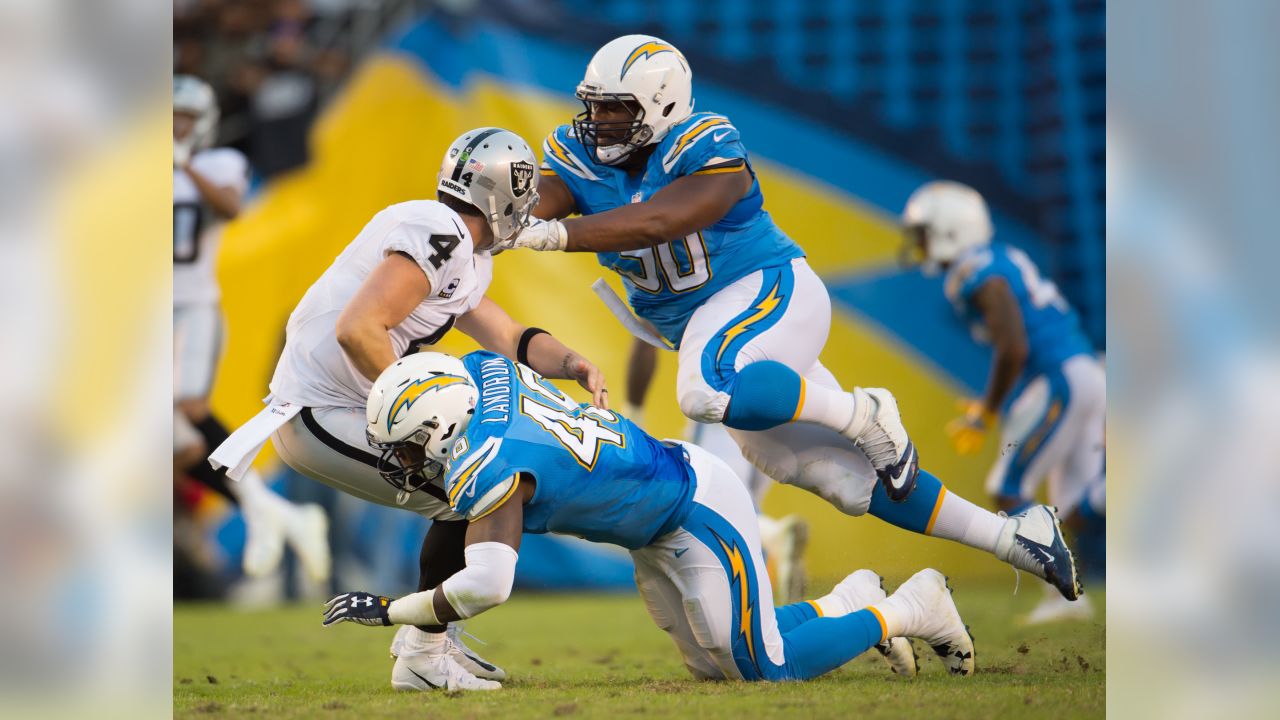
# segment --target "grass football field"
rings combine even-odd
[[[468,630],[489,644],[470,643],[484,656],[504,666],[511,675],[501,692],[402,694],[389,689],[391,630],[346,624],[322,629],[320,604],[243,612],[220,605],[176,605],[174,611],[174,713],[176,717],[329,718],[422,717],[474,718],[499,717],[643,718],[647,717],[730,718],[786,717],[935,718],[1027,717],[1085,718],[1105,715],[1105,626],[1102,619],[1027,628],[1008,619],[1027,612],[1039,598],[1039,587],[1025,585],[1015,597],[1011,575],[1008,583],[977,586],[953,582],[958,607],[975,634],[977,673],[970,678],[949,677],[928,648],[917,642],[923,670],[915,680],[893,677],[879,654],[870,651],[828,676],[804,683],[695,682],[687,675],[671,641],[651,623],[637,595],[517,594],[505,605],[468,623]],[[1105,607],[1101,592],[1091,597],[1097,608]]]

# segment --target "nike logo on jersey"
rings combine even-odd
[[[678,558],[682,556],[683,554],[687,552],[688,548],[682,548],[674,551],[674,555]]]
[[[729,130],[726,130],[713,134],[712,138],[714,142],[718,142],[722,141],[724,137],[728,135],[730,132]]]

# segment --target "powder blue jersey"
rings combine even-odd
[[[763,207],[763,197],[738,132],[724,116],[711,113],[696,113],[672,127],[650,156],[642,174],[630,175],[622,169],[595,163],[569,124],[559,127],[545,140],[542,172],[556,174],[568,188],[581,215],[600,213],[631,203],[643,202],[678,178],[689,175],[744,171],[753,173],[751,188],[718,223],[686,237],[674,239],[655,248],[596,254],[600,264],[621,274],[632,309],[641,317],[653,323],[666,338],[678,346],[691,314],[703,303],[721,289],[755,271],[786,264],[805,253],[777,227]]]
[[[961,255],[948,271],[945,280],[945,293],[958,315],[968,323],[975,339],[986,344],[990,340],[980,311],[972,301],[973,294],[987,281],[997,277],[1005,280],[1018,303],[1028,340],[1029,355],[1020,382],[1024,383],[1032,377],[1052,370],[1072,356],[1093,352],[1081,329],[1077,315],[1062,296],[1052,281],[1042,278],[1034,264],[1021,250],[1002,243],[994,243],[989,246],[974,248]]]
[[[497,354],[481,351],[461,358],[480,392],[475,414],[464,435],[455,443],[446,470],[446,488],[453,510],[473,520],[492,512],[514,495],[523,476],[536,480],[535,495],[524,507],[524,531],[531,533],[560,533],[637,550],[678,527],[691,510],[695,480],[682,448],[663,444],[620,415],[575,402],[528,367],[514,363]]]

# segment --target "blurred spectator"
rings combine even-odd
[[[174,0],[174,72],[197,75],[215,87],[222,112],[219,143],[245,151],[258,175],[268,177],[300,166],[307,161],[307,133],[322,103],[336,90],[351,68],[353,56],[370,48],[368,42],[353,40],[350,30],[357,12],[378,27],[405,7],[425,4],[408,0]]]

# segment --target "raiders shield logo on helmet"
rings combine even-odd
[[[524,161],[518,161],[510,163],[511,181],[513,193],[516,198],[522,197],[529,192],[533,180],[535,169],[532,164]]]

